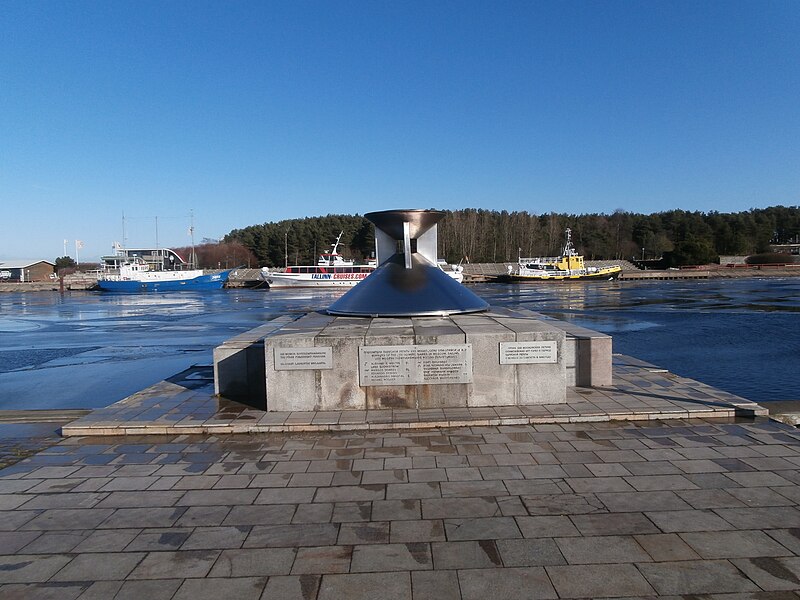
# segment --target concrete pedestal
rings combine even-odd
[[[215,352],[215,390],[225,397],[228,390],[236,391],[236,399],[269,411],[319,411],[439,408],[548,404],[565,403],[567,386],[602,386],[611,384],[611,337],[525,311],[498,309],[486,313],[443,317],[378,318],[358,317],[336,317],[320,313],[309,313],[292,321],[284,317],[223,344]],[[263,369],[252,368],[256,354],[262,357]]]

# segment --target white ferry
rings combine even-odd
[[[367,277],[377,266],[374,260],[370,261],[366,264],[356,265],[352,260],[344,259],[338,252],[338,246],[343,232],[340,232],[329,253],[321,253],[316,266],[289,266],[283,271],[272,271],[266,267],[261,268],[260,276],[270,289],[308,287],[352,287]],[[463,266],[453,264],[449,270],[444,268],[443,261],[439,261],[438,267],[459,283],[463,282]]]
[[[329,253],[320,254],[317,265],[311,266],[289,266],[283,271],[271,271],[266,267],[261,269],[260,278],[271,288],[320,287],[352,287],[365,278],[376,268],[374,262],[357,266],[352,260],[344,259],[338,252],[338,248],[343,232],[340,232]]]

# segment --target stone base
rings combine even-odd
[[[441,317],[384,318],[338,317],[312,312],[292,321],[284,317],[225,343],[215,351],[215,386],[217,393],[226,396],[226,390],[236,390],[237,399],[267,411],[320,411],[447,408],[550,404],[565,403],[567,385],[611,385],[611,337],[525,311],[498,308],[487,313]],[[264,370],[252,368],[256,355],[262,356]],[[374,359],[377,351],[386,354],[386,361]]]

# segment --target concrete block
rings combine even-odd
[[[436,317],[421,317],[413,319],[414,343],[418,345],[457,345],[466,343],[466,334],[448,318]],[[417,408],[466,407],[469,393],[469,384],[428,384],[417,387]]]
[[[607,387],[612,385],[612,337],[596,333],[591,337],[577,338],[577,360],[576,385],[587,387]]]
[[[265,370],[263,357],[264,353],[264,339],[292,319],[289,317],[282,317],[238,335],[213,349],[213,359],[215,394],[264,410],[266,393]]]
[[[366,408],[372,410],[406,408],[413,409],[417,407],[417,385],[398,385],[396,386],[370,386],[362,388],[366,395]],[[414,332],[409,319],[404,319],[408,324],[393,328],[370,326],[364,340],[364,346],[389,346],[414,345],[415,341]],[[356,383],[358,383],[358,360],[356,360]],[[385,319],[375,319],[372,321],[385,321]]]
[[[364,344],[364,339],[368,326],[369,318],[337,317],[316,336],[315,345],[319,347],[332,347],[333,369],[319,371],[319,397],[317,401],[322,410],[363,410],[366,405],[366,395],[364,389],[359,386],[358,373],[358,347]]]
[[[459,315],[453,317],[453,321],[465,332],[465,342],[472,345],[473,365],[473,383],[468,385],[468,406],[493,406],[512,405],[517,403],[516,365],[501,365],[499,361],[499,342],[516,341],[516,333],[490,318]]]
[[[283,335],[279,332],[265,339],[263,360],[265,364],[266,395],[266,411],[308,411],[321,409],[318,403],[318,370],[275,370],[275,348],[309,348],[315,346],[316,331],[310,330],[305,332],[296,332]]]

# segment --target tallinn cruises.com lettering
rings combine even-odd
[[[369,273],[337,273],[333,274],[327,273],[314,273],[311,278],[317,280],[342,279],[348,280],[353,279],[364,279]]]

